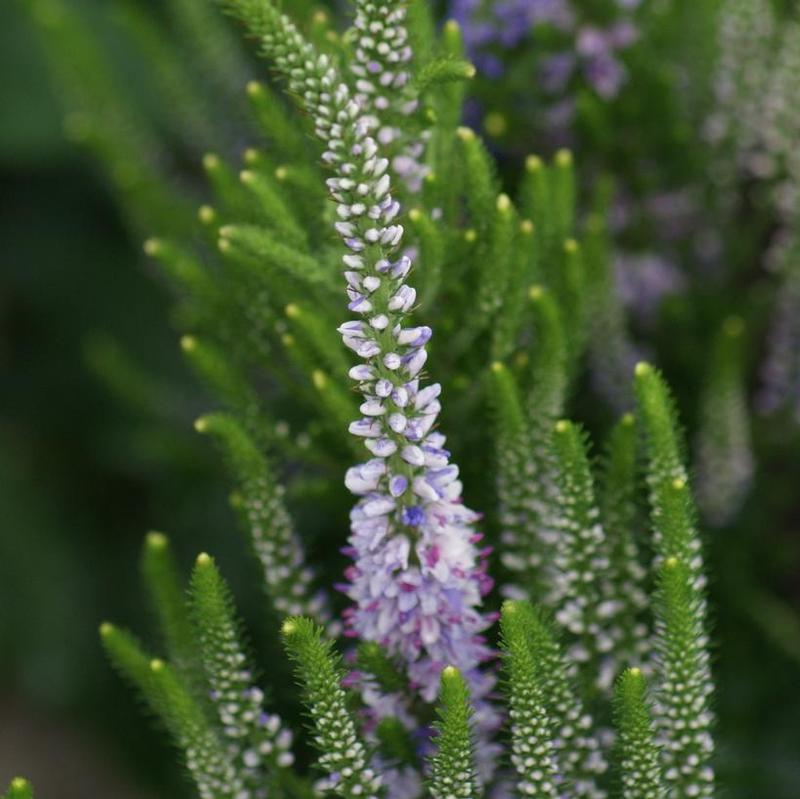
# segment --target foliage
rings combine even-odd
[[[72,108],[69,130],[99,157],[130,226],[174,290],[182,353],[218,407],[194,423],[219,444],[235,489],[231,503],[260,569],[269,638],[279,626],[319,755],[310,769],[292,708],[284,720],[260,683],[228,589],[213,558],[200,554],[186,588],[165,536],[149,533],[140,564],[166,659],[154,658],[128,633],[106,623],[100,633],[108,656],[171,736],[201,797],[311,796],[316,790],[350,796],[479,796],[512,781],[522,796],[712,797],[716,790],[707,583],[700,520],[721,528],[736,521],[755,475],[753,422],[749,410],[751,331],[763,330],[763,307],[745,308],[734,297],[749,265],[735,262],[725,283],[718,254],[693,271],[684,269],[715,220],[733,228],[745,205],[737,184],[753,180],[760,230],[780,229],[771,251],[785,288],[770,292],[778,310],[767,357],[770,411],[793,404],[793,218],[794,162],[781,136],[759,137],[736,112],[768,85],[777,106],[789,96],[793,44],[767,28],[763,39],[781,44],[756,90],[731,57],[747,8],[699,2],[692,19],[719,32],[716,87],[720,119],[704,120],[705,138],[678,160],[686,130],[701,117],[703,86],[684,93],[679,66],[700,71],[704,54],[675,30],[671,13],[609,2],[563,26],[554,17],[510,35],[516,17],[482,10],[437,27],[429,4],[354,0],[352,25],[339,34],[336,15],[298,2],[289,16],[268,0],[225,0],[221,5],[273,70],[268,80],[245,83],[253,69],[217,8],[174,0],[166,5],[183,43],[179,52],[140,8],[128,8],[120,23],[154,67],[153,91],[169,101],[169,113],[155,123],[118,93],[82,15],[52,0],[32,5]],[[697,407],[672,393],[657,368],[636,360],[641,349],[664,349],[662,316],[674,323],[677,352],[689,338],[694,309],[713,332]],[[548,67],[572,39],[578,57],[558,91],[572,91],[570,118],[543,131],[541,156],[522,151],[526,119],[547,128],[555,98],[517,104],[518,69]],[[100,345],[92,355],[118,392],[158,409],[158,390]],[[698,212],[696,230],[671,234],[665,220],[682,192]],[[492,61],[503,41],[521,55],[492,97]],[[661,272],[626,299],[626,282],[655,252]],[[729,301],[724,314],[704,306],[705,274]],[[624,144],[637,119],[647,119],[648,151]],[[497,36],[481,48],[471,27],[488,14]],[[482,119],[462,110],[470,92],[487,105]],[[355,501],[346,540],[342,476]],[[721,165],[709,179],[696,162],[702,151]],[[662,285],[674,271],[679,302],[671,307]],[[678,406],[693,430],[693,460],[679,422]],[[698,513],[690,490],[689,459],[698,474]],[[773,167],[766,176],[752,166],[766,149]],[[348,319],[343,322],[338,274],[343,268]],[[176,179],[185,157],[203,167]],[[780,114],[773,129],[791,129],[793,120]],[[339,548],[350,563],[339,583]],[[233,154],[242,137],[259,145]],[[675,49],[663,71],[655,57]],[[506,601],[497,614],[493,582]],[[605,441],[597,464],[592,441]],[[647,114],[648,93],[659,113]]]

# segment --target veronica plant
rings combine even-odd
[[[702,556],[678,426],[667,386],[653,366],[636,367],[636,411],[620,418],[596,470],[584,428],[564,417],[576,387],[608,265],[600,215],[580,235],[574,158],[560,150],[550,164],[532,155],[515,200],[502,191],[493,159],[475,131],[458,125],[465,81],[473,74],[455,23],[436,33],[424,4],[355,2],[354,26],[343,35],[299,24],[265,0],[225,0],[224,9],[242,23],[276,73],[276,84],[248,84],[247,92],[268,146],[246,150],[241,172],[216,153],[202,159],[214,200],[201,206],[194,237],[177,230],[145,244],[181,292],[182,350],[225,409],[199,418],[195,428],[219,440],[238,486],[233,502],[259,561],[264,588],[301,690],[318,759],[309,770],[291,717],[279,718],[244,642],[229,591],[213,558],[199,554],[186,592],[164,535],[149,534],[142,563],[145,583],[160,622],[165,658],[154,657],[130,634],[108,623],[100,628],[112,664],[137,688],[179,748],[200,797],[227,799],[331,793],[344,797],[474,797],[497,794],[602,799],[618,781],[625,797],[714,795],[711,695]],[[308,538],[289,513],[293,499],[314,491],[313,474],[322,475],[320,497],[338,496],[342,479],[355,498],[347,540],[337,521],[330,532],[351,562],[337,586],[349,605],[342,613],[325,588],[330,574],[308,553]],[[497,576],[507,600],[497,612],[484,532],[500,552]],[[642,525],[638,499],[647,489],[651,523]],[[485,518],[465,505],[466,485],[483,508]],[[414,314],[439,324],[439,339]],[[486,452],[494,453],[494,480],[486,467]],[[449,444],[439,426],[461,433]],[[278,96],[281,84],[298,114]],[[463,480],[449,446],[465,465]],[[646,483],[637,464],[644,452]],[[308,132],[317,143],[296,144]]]

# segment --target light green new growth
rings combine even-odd
[[[676,558],[667,558],[661,568],[657,612],[657,642],[660,683],[656,697],[660,714],[660,731],[663,737],[665,777],[675,795],[712,799],[714,792],[714,773],[711,765],[714,747],[711,732],[713,717],[710,704],[713,687],[711,682],[709,656],[703,622],[704,614],[690,568]]]
[[[346,696],[341,684],[344,673],[339,657],[334,653],[332,642],[323,639],[321,628],[308,618],[294,617],[286,620],[282,626],[282,635],[286,651],[295,664],[295,671],[312,723],[315,744],[320,753],[318,764],[331,775],[328,785],[329,790],[346,799],[374,799],[382,795],[380,778],[368,765],[368,752],[358,733],[355,722],[348,710]]]
[[[545,708],[550,725],[550,738],[553,743],[558,771],[572,787],[572,792],[577,799],[604,799],[606,792],[597,785],[608,767],[598,740],[594,735],[592,716],[587,713],[574,685],[575,663],[564,656],[551,626],[540,610],[523,603],[517,603],[517,608],[526,614],[524,627],[533,659],[537,666],[537,675],[545,701]]]
[[[407,680],[376,641],[360,641],[356,649],[356,664],[358,669],[373,677],[384,692],[391,693],[402,691],[407,687]]]
[[[479,796],[470,726],[472,711],[468,687],[457,668],[448,665],[442,672],[438,712],[438,720],[435,725],[438,734],[435,740],[437,751],[430,759],[430,769],[429,788],[434,799],[475,799]]]
[[[435,179],[427,181],[425,195],[430,208],[441,207],[444,219],[454,224],[460,212],[460,195],[466,176],[455,153],[460,145],[460,139],[457,133],[461,122],[463,103],[466,91],[466,81],[456,81],[442,85],[432,98],[432,109],[435,119],[427,151],[427,160],[432,170],[428,177]],[[463,38],[458,23],[451,19],[443,24],[439,46],[442,57],[463,61],[465,55]],[[416,0],[418,6],[422,0]]]
[[[325,318],[320,316],[317,312],[298,303],[291,303],[285,307],[285,314],[295,340],[309,352],[311,361],[338,378],[346,374],[352,364],[337,338],[330,335],[330,329]],[[357,404],[352,400],[341,409],[346,415],[341,421],[345,429],[357,412]],[[347,397],[347,392],[342,393]]]
[[[202,679],[199,668],[199,650],[186,605],[184,586],[168,538],[163,533],[152,531],[146,536],[141,559],[141,568],[145,590],[152,609],[156,615],[166,652],[172,665],[186,680],[199,697],[203,692]]]
[[[185,763],[196,785],[200,799],[238,799],[244,790],[244,785],[235,773],[225,748],[211,726],[202,707],[193,697],[177,673],[167,664],[160,660],[150,658],[132,635],[105,622],[100,628],[101,640],[111,662],[120,672],[142,695],[153,713],[162,721],[178,747],[183,751]]]
[[[488,235],[491,223],[496,214],[499,189],[494,162],[481,140],[471,128],[462,127],[457,129],[457,136],[463,160],[464,177],[466,182],[465,193],[470,224],[476,231],[480,239],[484,240]]]
[[[485,327],[493,316],[503,307],[515,251],[515,244],[518,233],[518,218],[512,203],[507,194],[499,194],[496,199],[495,205],[489,218],[488,245],[485,255],[479,259],[478,266],[479,270],[475,312],[470,316],[475,336]]]
[[[584,679],[602,690],[608,689],[613,682],[617,666],[613,655],[622,634],[619,616],[620,610],[613,588],[606,579],[610,566],[607,543],[595,497],[594,483],[589,461],[587,436],[580,427],[566,420],[556,422],[553,438],[554,463],[559,493],[556,527],[559,532],[551,579],[549,602],[555,610],[555,618],[574,638],[575,644],[569,648],[570,655],[580,666]]]
[[[495,441],[495,454],[497,470],[498,517],[504,542],[503,563],[509,569],[520,574],[520,583],[529,587],[538,586],[541,578],[542,553],[538,535],[539,529],[531,520],[537,508],[531,501],[532,494],[538,493],[542,486],[537,478],[539,462],[534,460],[530,448],[530,432],[514,375],[505,364],[495,361],[490,368],[489,397],[494,417]]]
[[[273,477],[267,460],[236,420],[227,414],[215,413],[199,418],[194,426],[199,432],[213,435],[221,444],[239,483],[243,514],[254,551],[261,564],[265,587],[276,610],[282,615],[301,612],[327,623],[328,615],[325,601],[311,586],[313,574],[306,566],[302,549],[283,500],[283,490]]]
[[[528,290],[533,321],[534,349],[530,370],[530,381],[528,385],[528,412],[534,424],[548,428],[563,412],[569,388],[567,343],[564,328],[564,318],[552,293],[542,286],[534,285]]]
[[[530,642],[534,635],[531,606],[527,603],[507,601],[503,605],[500,623],[502,636],[501,643],[506,680],[506,692],[508,699],[512,749],[511,760],[517,774],[517,789],[520,794],[538,799],[554,799],[558,796],[555,753],[550,735],[551,729],[539,673],[540,665],[535,658]]]
[[[660,373],[647,363],[638,363],[635,372],[635,385],[638,411],[637,416],[644,431],[647,445],[647,476],[653,520],[654,541],[660,558],[676,557],[686,563],[696,575],[700,576],[702,569],[701,544],[695,528],[695,515],[690,492],[686,489],[688,478],[685,462],[685,449],[677,419],[674,402],[667,385]]]
[[[523,216],[531,220],[536,225],[543,248],[545,257],[552,257],[553,243],[556,237],[549,183],[548,168],[540,157],[536,155],[529,155],[526,160],[519,193],[519,201],[520,211]]]
[[[191,335],[181,337],[180,345],[182,350],[198,375],[222,402],[229,411],[242,421],[243,426],[256,442],[265,446],[275,442],[274,423],[268,422],[261,399],[249,381],[245,378],[244,369],[238,364],[233,363],[231,357],[225,357],[222,349],[207,341]]]
[[[534,327],[534,354],[532,363],[526,363],[527,354],[522,358],[518,376],[497,362],[493,367],[495,377],[491,399],[496,411],[498,482],[504,548],[503,562],[510,570],[521,573],[517,584],[529,596],[540,596],[547,590],[548,580],[543,567],[551,558],[556,536],[553,526],[557,517],[557,493],[554,483],[551,439],[556,416],[563,408],[567,383],[565,342],[557,304],[549,292],[537,285],[529,290]]]
[[[460,81],[470,79],[475,76],[476,72],[475,68],[470,62],[465,60],[445,57],[440,57],[425,64],[419,71],[416,77],[416,85],[420,94],[424,93],[431,88],[447,82]]]
[[[300,221],[286,202],[284,190],[272,172],[264,172],[254,168],[242,170],[239,174],[239,179],[249,194],[251,202],[260,213],[262,223],[282,241],[301,252],[307,252],[309,248],[308,236]]]
[[[274,787],[279,780],[281,771],[292,766],[294,758],[290,750],[292,736],[288,729],[283,728],[279,717],[264,713],[264,694],[254,683],[254,677],[241,641],[230,592],[211,557],[204,553],[197,557],[190,585],[191,606],[195,627],[199,640],[200,657],[211,692],[212,702],[218,714],[224,735],[230,742],[228,751],[248,787],[255,791],[266,783]]]
[[[425,264],[425,268],[416,275],[419,285],[418,290],[420,298],[420,308],[427,309],[439,290],[442,278],[442,266],[445,259],[446,249],[446,242],[445,235],[440,226],[428,213],[418,208],[412,208],[408,214],[410,228],[420,248],[419,262]]]
[[[620,799],[666,799],[666,789],[661,775],[660,754],[655,742],[645,679],[640,669],[631,667],[622,674],[616,684],[614,708],[618,737],[616,748],[619,764]]]
[[[550,170],[550,191],[554,214],[555,235],[557,239],[563,241],[568,239],[572,233],[575,223],[577,192],[574,158],[569,150],[561,149],[555,155],[553,164]]]
[[[599,497],[601,518],[606,537],[609,560],[609,570],[603,577],[606,595],[620,606],[619,617],[626,621],[621,627],[621,639],[617,645],[618,665],[635,663],[646,654],[648,646],[648,632],[642,616],[648,605],[648,597],[643,584],[647,573],[641,563],[636,531],[638,518],[636,502],[638,480],[637,447],[637,431],[633,414],[625,414],[612,430],[601,466]]]
[[[32,785],[25,779],[21,777],[17,777],[12,779],[7,790],[3,795],[2,799],[33,799],[34,795]]]
[[[710,799],[714,791],[714,775],[711,763],[714,748],[711,733],[713,718],[710,703],[713,690],[709,660],[701,541],[695,526],[696,513],[688,485],[672,398],[661,375],[647,363],[636,366],[636,390],[639,413],[646,434],[651,516],[660,579],[656,624],[660,683],[657,687],[656,699],[659,712],[659,733],[662,738],[666,779],[675,794]]]
[[[265,274],[288,285],[291,281],[311,291],[332,287],[332,276],[324,270],[316,258],[296,246],[290,241],[285,242],[273,231],[259,225],[238,223],[225,225],[219,229],[219,249],[226,258],[252,271],[254,275]],[[281,296],[286,294],[285,289]]]
[[[576,239],[568,238],[563,241],[560,255],[558,273],[549,280],[558,299],[563,319],[570,320],[564,331],[569,359],[569,372],[572,376],[577,370],[586,342],[587,310],[585,265],[582,247]]]

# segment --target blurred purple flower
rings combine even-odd
[[[564,91],[575,69],[576,59],[573,53],[565,52],[546,57],[542,62],[539,71],[539,82],[543,90],[551,94],[556,94]]]
[[[615,263],[615,277],[619,293],[625,306],[637,317],[645,323],[651,322],[656,314],[661,303],[666,297],[682,292],[685,286],[685,278],[674,263],[666,258],[654,253],[633,254],[627,253],[618,253]]]
[[[608,53],[588,58],[584,66],[584,73],[588,82],[603,99],[612,99],[617,95],[626,77],[626,71],[620,62]]]
[[[492,3],[479,0],[452,0],[450,13],[461,25],[468,54],[479,70],[489,79],[496,79],[504,73],[503,50],[510,50],[532,36],[536,25],[547,24],[574,36],[573,50],[542,55],[538,76],[544,91],[552,95],[565,93],[578,61],[582,62],[580,73],[603,99],[611,99],[618,93],[626,78],[626,71],[614,53],[631,45],[639,36],[638,30],[630,19],[619,19],[606,29],[590,25],[577,26],[575,11],[569,0],[504,0]],[[625,0],[617,4],[622,12],[628,12],[638,5],[638,0]]]

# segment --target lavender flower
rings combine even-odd
[[[480,70],[490,78],[496,78],[504,73],[503,62],[488,49],[496,44],[506,49],[517,46],[528,37],[532,28],[537,24],[546,23],[567,31],[573,23],[573,15],[567,0],[507,0],[488,4],[478,0],[453,0],[450,7],[450,14],[461,26],[468,55]]]
[[[645,322],[652,322],[659,307],[665,298],[682,291],[685,284],[684,278],[673,262],[654,254],[647,253],[639,255],[618,253],[615,265],[617,289],[625,306]]]
[[[496,679],[479,666],[494,656],[481,634],[494,619],[480,611],[481,599],[493,585],[486,572],[488,550],[477,548],[481,537],[474,527],[480,516],[462,504],[458,467],[450,463],[444,436],[433,429],[440,409],[440,384],[424,385],[421,380],[431,329],[425,326],[404,326],[417,294],[405,281],[412,265],[408,255],[396,256],[403,239],[403,227],[397,221],[400,205],[392,196],[388,162],[372,134],[374,122],[341,79],[327,55],[317,56],[285,16],[265,35],[265,43],[314,120],[315,132],[327,145],[322,157],[335,173],[326,183],[336,204],[336,229],[347,251],[343,258],[350,310],[358,317],[339,326],[344,343],[364,361],[349,371],[363,397],[362,418],[352,423],[349,431],[362,439],[372,458],[346,472],[346,485],[359,499],[352,512],[348,553],[353,559],[344,589],[355,605],[346,614],[350,634],[379,644],[404,662],[412,685],[426,701],[434,701],[443,667],[455,665],[469,681],[476,706],[476,730],[484,736],[498,724],[498,716],[485,700]],[[386,61],[403,54],[388,50]]]
[[[495,80],[506,71],[498,49],[508,50],[521,44],[530,37],[536,25],[547,24],[573,37],[573,49],[545,56],[539,65],[540,79],[546,93],[555,94],[565,91],[571,78],[579,72],[603,99],[611,99],[617,95],[626,78],[626,71],[616,55],[617,51],[627,48],[638,38],[638,32],[628,16],[638,5],[638,0],[618,0],[617,5],[623,17],[606,29],[580,23],[576,10],[568,0],[506,0],[489,4],[478,0],[453,0],[450,13],[461,24],[468,53],[471,59],[486,76]]]

